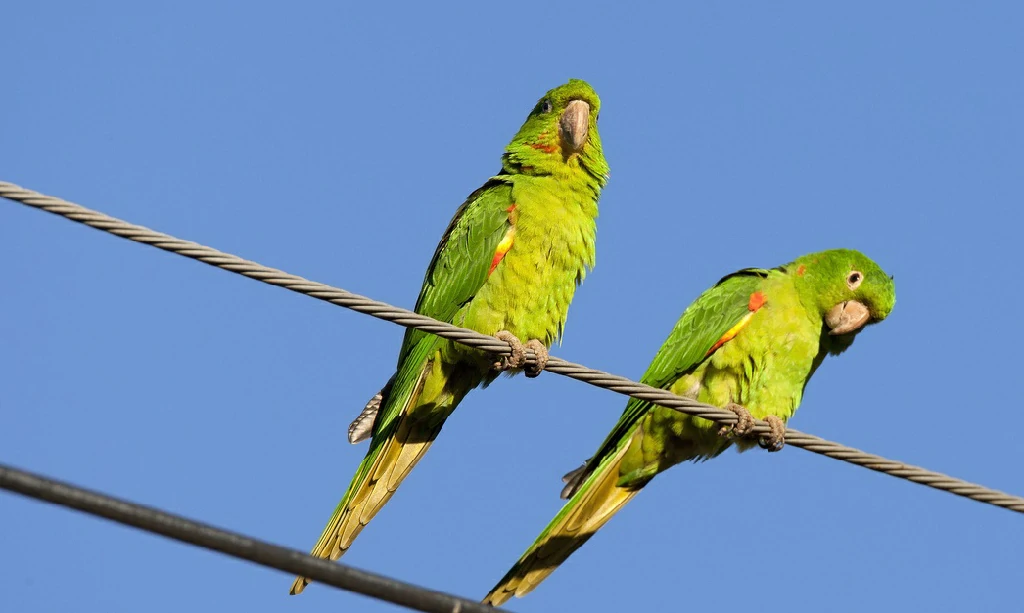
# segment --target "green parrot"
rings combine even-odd
[[[438,435],[445,420],[472,388],[491,383],[502,370],[519,371],[525,364],[525,346],[534,350],[538,363],[525,369],[527,376],[537,376],[547,362],[547,347],[560,337],[575,290],[595,261],[597,203],[609,172],[596,125],[601,101],[587,82],[575,79],[544,94],[505,150],[500,172],[471,194],[457,210],[429,264],[414,311],[505,340],[513,346],[512,356],[496,363],[493,356],[415,329],[407,329],[398,357],[396,372],[349,427],[349,439],[353,444],[372,436],[370,447],[310,555],[337,560],[393,494]],[[310,581],[299,576],[290,591],[298,595]]]
[[[745,269],[724,277],[686,309],[641,379],[646,384],[736,412],[738,420],[734,426],[719,428],[712,421],[687,415],[637,399],[630,399],[618,422],[590,460],[565,476],[562,497],[569,500],[526,552],[483,600],[496,607],[512,597],[528,594],[659,473],[682,461],[712,459],[735,443],[741,452],[755,443],[747,437],[753,426],[753,416],[767,421],[772,431],[758,442],[771,451],[782,449],[785,424],[799,406],[806,384],[827,355],[843,353],[863,326],[884,320],[895,304],[894,281],[873,261],[857,251],[841,249],[809,254],[776,269]]]

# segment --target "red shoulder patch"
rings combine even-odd
[[[748,304],[748,311],[755,312],[761,308],[766,302],[766,298],[763,293],[759,291],[754,291],[750,296]]]
[[[797,274],[798,276],[802,276],[804,275],[806,271],[806,267],[804,265],[800,265],[797,270]]]

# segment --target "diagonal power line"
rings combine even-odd
[[[510,346],[503,341],[334,287],[312,281],[189,241],[183,240],[130,223],[55,197],[47,196],[11,183],[0,181],[0,196],[89,226],[134,241],[146,244],[261,281],[316,298],[407,327],[414,327],[463,344],[499,355],[510,355]],[[899,462],[792,429],[786,428],[785,443],[822,455],[988,504],[1024,514],[1024,498],[1012,495],[920,467]],[[589,384],[723,424],[734,424],[737,416],[730,411],[701,403],[612,374],[596,370],[551,356],[545,369]],[[769,429],[765,421],[757,420],[754,429],[755,434],[769,434]],[[526,350],[531,364],[535,359],[532,351]]]
[[[504,611],[473,601],[413,585],[309,555],[303,552],[275,545],[146,506],[140,505],[0,464],[0,488],[81,511],[196,546],[208,549],[296,575],[305,576],[322,583],[428,613],[491,613]]]

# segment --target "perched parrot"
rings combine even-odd
[[[508,341],[513,346],[512,356],[496,363],[493,356],[412,328],[407,330],[400,349],[395,374],[371,400],[349,428],[349,439],[353,444],[372,436],[370,447],[311,554],[335,561],[347,550],[362,529],[386,503],[438,435],[445,420],[472,388],[492,382],[502,370],[520,370],[525,364],[524,344],[535,351],[538,363],[525,368],[527,376],[537,376],[547,362],[547,346],[560,337],[575,290],[595,261],[596,206],[609,172],[596,125],[601,101],[588,83],[575,79],[544,94],[505,150],[500,172],[471,194],[454,215],[428,267],[414,311]],[[291,587],[291,594],[300,593],[310,580],[299,576]]]
[[[755,444],[748,436],[755,416],[768,422],[772,433],[758,442],[773,452],[782,448],[786,421],[795,413],[809,379],[827,355],[844,352],[864,326],[883,320],[892,310],[895,300],[894,282],[876,263],[859,252],[841,249],[809,254],[776,269],[745,269],[724,277],[686,309],[642,378],[643,383],[736,412],[738,420],[734,426],[719,428],[709,420],[693,417],[641,400],[630,399],[621,418],[590,460],[565,476],[562,497],[569,499],[533,544],[483,600],[494,607],[531,591],[584,543],[657,474],[680,462],[713,459],[734,443],[742,452]]]

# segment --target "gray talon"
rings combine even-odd
[[[493,369],[501,371],[519,368],[525,364],[526,359],[525,349],[522,342],[517,337],[507,330],[502,330],[494,334],[496,338],[511,344],[511,355],[502,357],[493,364]]]
[[[549,351],[539,339],[531,339],[526,343],[525,347],[533,350],[535,357],[535,364],[526,366],[524,370],[526,377],[531,378],[537,377],[545,368],[549,360]]]
[[[778,416],[770,415],[764,418],[770,428],[770,434],[760,437],[758,442],[759,446],[770,452],[776,452],[781,450],[785,444],[785,435],[786,427],[784,422]]]
[[[719,435],[723,437],[742,437],[747,435],[753,430],[755,421],[749,410],[739,404],[733,403],[728,403],[724,408],[736,414],[737,420],[735,424],[722,426],[719,430]]]

